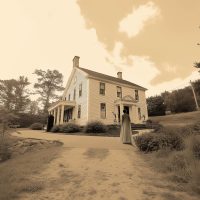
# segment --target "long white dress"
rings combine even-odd
[[[122,115],[122,122],[120,134],[120,138],[122,142],[122,143],[127,144],[131,144],[132,142],[132,133],[130,119],[129,115],[125,113],[125,114]]]

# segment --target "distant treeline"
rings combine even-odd
[[[194,97],[191,86],[189,86],[182,89],[175,90],[171,92],[166,91],[162,93],[161,94],[161,95],[154,96],[147,98],[147,102],[148,112],[149,116],[155,116],[164,115],[167,113],[177,113],[194,111],[196,110],[196,106]],[[200,105],[200,79],[199,79],[192,83],[197,97],[198,104]]]

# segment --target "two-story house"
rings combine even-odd
[[[80,125],[84,125],[90,121],[100,121],[106,124],[116,124],[121,122],[121,117],[125,108],[129,114],[132,123],[141,123],[148,118],[147,108],[146,101],[145,93],[146,89],[145,88],[128,81],[124,80],[122,77],[122,72],[118,72],[116,77],[114,77],[79,67],[79,57],[75,56],[73,60],[73,68],[71,74],[69,78],[61,100],[53,104],[49,107],[48,112],[54,116],[54,124],[58,124],[57,125],[72,121]]]

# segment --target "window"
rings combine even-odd
[[[139,100],[139,97],[138,90],[135,90],[135,100]]]
[[[76,117],[81,118],[81,105],[78,105],[78,116]]]
[[[105,83],[100,83],[100,91],[99,91],[101,95],[105,95]]]
[[[120,97],[121,99],[122,95],[122,88],[118,86],[117,87],[117,97]]]
[[[74,93],[73,100],[76,100],[76,89],[74,89]]]
[[[70,93],[68,96],[68,100],[70,101]]]
[[[79,97],[83,96],[82,95],[82,84],[80,84],[79,87]]]
[[[106,117],[106,104],[105,103],[101,103],[100,106],[100,117],[103,119],[107,118]]]
[[[140,121],[141,119],[141,108],[138,108],[138,117]]]

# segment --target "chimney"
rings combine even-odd
[[[79,59],[80,57],[79,56],[75,56],[73,59],[73,67],[79,67]]]
[[[122,79],[122,72],[118,72],[117,75],[119,79]]]

